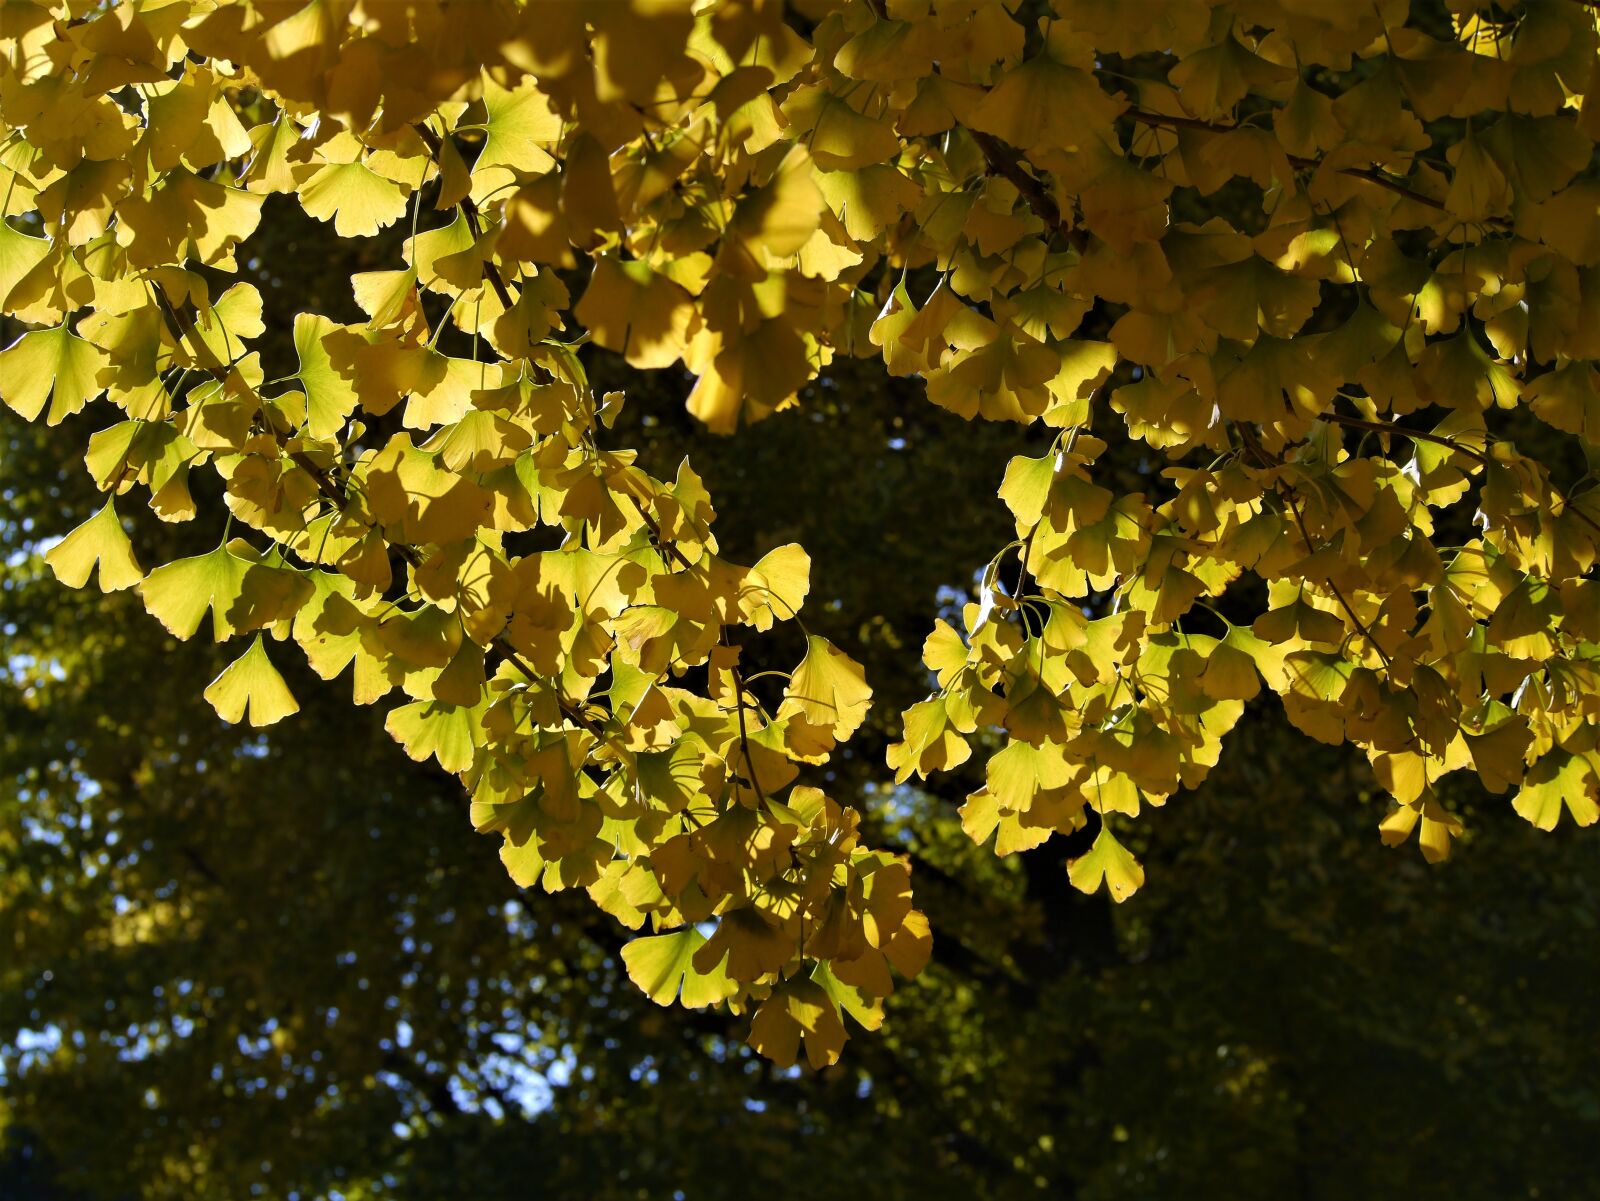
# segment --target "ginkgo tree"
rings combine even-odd
[[[1597,9],[1583,0],[1336,5],[1287,0],[768,3],[20,0],[0,21],[0,307],[24,329],[0,356],[0,396],[23,417],[56,423],[94,403],[105,419],[83,456],[107,503],[49,554],[63,583],[139,590],[147,610],[175,636],[236,639],[243,652],[205,691],[221,718],[264,725],[297,709],[274,660],[298,652],[325,679],[349,672],[355,703],[389,703],[387,727],[412,755],[458,773],[519,885],[578,889],[639,936],[623,952],[631,976],[655,1001],[749,1011],[755,1048],[782,1063],[835,1061],[850,1021],[874,1029],[894,980],[924,965],[932,939],[903,857],[862,845],[856,812],[822,792],[828,760],[864,721],[873,693],[849,650],[805,630],[810,558],[790,543],[744,566],[719,555],[712,499],[689,464],[660,480],[610,437],[624,396],[590,386],[593,348],[684,377],[687,408],[714,433],[789,407],[842,355],[877,359],[955,414],[1050,431],[1047,453],[1014,457],[997,487],[1017,536],[974,570],[978,598],[922,648],[932,694],[909,710],[886,767],[902,782],[989,756],[962,814],[967,833],[1003,856],[1098,822],[1070,882],[1126,900],[1144,873],[1115,832],[1204,778],[1263,683],[1311,738],[1360,746],[1394,803],[1381,836],[1441,860],[1462,827],[1434,790],[1443,774],[1470,769],[1540,829],[1600,818],[1600,491],[1600,203]],[[269,380],[261,293],[234,277],[270,204],[295,203],[343,240],[397,231],[395,260],[349,280],[365,322],[295,317],[295,362]],[[124,532],[118,502],[217,528],[212,552],[153,565]],[[1148,450],[1140,488],[1117,487],[1096,465],[1113,434]],[[1563,456],[1532,459],[1514,440],[1533,421],[1559,432]],[[773,662],[774,631],[794,629],[803,658]]]

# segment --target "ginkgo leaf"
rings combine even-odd
[[[719,964],[708,971],[698,971],[693,962],[696,954],[706,942],[705,936],[693,927],[687,927],[670,933],[633,939],[622,948],[622,957],[630,979],[656,1003],[665,1006],[680,1000],[687,1007],[700,1008],[731,996],[738,989]]]
[[[769,183],[742,198],[736,209],[728,230],[754,255],[780,259],[799,250],[818,228],[823,201],[822,194],[814,180],[811,159],[803,147],[796,145],[788,152]]]
[[[12,310],[8,300],[14,288],[44,262],[51,248],[48,239],[31,236],[18,230],[8,222],[0,220],[0,304],[5,305],[8,312]]]
[[[465,771],[472,765],[477,738],[477,728],[473,709],[434,701],[422,700],[398,707],[390,712],[385,723],[386,730],[401,744],[412,759],[421,762],[432,756],[444,770],[457,773]]]
[[[798,712],[813,724],[832,728],[837,739],[847,740],[864,720],[870,706],[872,690],[866,683],[862,666],[820,636],[808,636],[806,655],[792,675],[783,707],[783,712]]]
[[[102,592],[121,590],[139,583],[145,577],[135,558],[130,540],[115,511],[114,499],[110,497],[97,513],[70,532],[45,555],[46,561],[58,580],[69,587],[82,588],[98,569],[98,586]]]
[[[1069,862],[1068,871],[1071,883],[1081,891],[1091,894],[1098,891],[1103,880],[1115,902],[1122,903],[1144,884],[1144,870],[1130,852],[1112,835],[1107,827],[1103,825],[1089,852]]]
[[[800,545],[791,543],[776,548],[761,557],[746,575],[741,586],[741,605],[745,621],[759,630],[769,630],[775,622],[795,618],[809,593],[811,561],[809,554]]]
[[[270,725],[298,711],[299,705],[268,655],[261,635],[256,635],[248,650],[220,673],[205,690],[204,696],[222,719],[232,724],[245,722],[254,727]]]
[[[837,1062],[847,1037],[834,1002],[816,982],[797,978],[782,985],[757,1010],[751,1026],[750,1044],[781,1068],[795,1063],[803,1039],[808,1063],[816,1070]]]
[[[371,236],[398,220],[407,210],[407,191],[401,185],[374,172],[361,162],[329,163],[319,168],[298,186],[302,207],[310,215],[324,221],[332,221],[339,237]]]
[[[1250,700],[1259,693],[1261,683],[1254,656],[1245,648],[1246,640],[1256,641],[1238,627],[1230,627],[1227,637],[1207,655],[1205,667],[1199,679],[1200,688],[1208,696],[1220,699]]]
[[[1600,805],[1596,802],[1600,789],[1600,776],[1586,757],[1557,748],[1548,752],[1529,769],[1513,803],[1516,812],[1542,831],[1556,828],[1564,805],[1577,826],[1589,826],[1600,820]]]
[[[475,173],[498,167],[508,167],[531,175],[547,171],[555,162],[545,148],[555,144],[562,132],[562,120],[534,79],[526,79],[513,90],[504,89],[492,77],[484,80],[483,101],[486,112],[484,145],[474,165]]]
[[[936,697],[916,704],[906,711],[903,717],[904,739],[889,747],[886,756],[887,765],[896,772],[896,781],[902,783],[914,774],[925,778],[930,772],[949,770],[959,766],[970,757],[971,747],[951,725],[946,698]]]
[[[1007,72],[976,108],[969,118],[974,128],[993,134],[1012,145],[1024,148],[1073,150],[1119,112],[1122,106],[1099,87],[1092,74],[1054,59],[1048,54],[1039,54]]]
[[[237,632],[250,632],[292,615],[313,591],[310,581],[294,570],[264,561],[242,540],[236,539],[206,554],[172,561],[150,572],[139,586],[146,609],[179,639],[191,638],[208,612],[211,616],[214,637],[219,643]]]
[[[684,356],[695,311],[690,296],[681,286],[637,260],[621,260],[607,256],[597,260],[586,291],[575,309],[575,315],[590,329],[599,345],[621,352],[630,364],[643,369],[666,367]]]
[[[776,974],[793,954],[792,941],[784,932],[752,909],[739,909],[724,915],[704,945],[694,953],[694,966],[701,971],[724,970],[730,980],[748,983]]]
[[[77,337],[64,323],[56,328],[25,333],[0,354],[0,399],[29,422],[38,418],[49,401],[48,424],[55,425],[80,410],[102,391],[97,378],[107,359],[101,349]]]
[[[842,981],[831,971],[826,963],[819,962],[812,973],[811,979],[820,986],[837,1008],[848,1014],[866,1030],[878,1030],[885,1019],[881,1003],[862,989]]]
[[[1449,857],[1453,838],[1462,835],[1463,824],[1445,810],[1430,789],[1425,788],[1418,799],[1401,805],[1380,824],[1380,835],[1386,846],[1398,846],[1406,842],[1412,831],[1420,826],[1419,842],[1424,858],[1430,863],[1441,863]]]
[[[310,432],[315,438],[333,437],[356,408],[358,397],[353,381],[336,370],[325,344],[326,338],[340,327],[325,317],[302,312],[295,317],[294,344],[299,360],[297,375],[304,389]]]

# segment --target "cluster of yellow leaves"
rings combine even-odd
[[[1202,779],[1263,682],[1311,737],[1363,746],[1396,805],[1381,832],[1441,859],[1460,826],[1433,791],[1442,774],[1469,766],[1538,826],[1596,821],[1600,774],[1600,497],[1573,468],[1520,454],[1508,436],[1530,414],[1592,463],[1600,442],[1600,204],[1596,10],[1579,0],[1313,5],[1294,0],[1055,0],[1040,19],[988,0],[768,3],[299,0],[18,1],[0,26],[0,308],[30,328],[0,356],[0,397],[26,417],[59,422],[104,394],[115,419],[91,439],[85,462],[108,494],[142,488],[163,520],[194,518],[189,473],[209,466],[247,536],[143,574],[111,502],[50,555],[64,582],[140,588],[148,609],[176,635],[253,636],[206,694],[228,720],[273,721],[294,710],[270,644],[292,639],[326,678],[350,669],[358,703],[403,694],[388,726],[410,753],[460,773],[519,883],[579,888],[641,936],[626,953],[632,977],[657,1000],[753,1008],[752,1041],[780,1062],[838,1056],[845,1012],[874,1027],[894,969],[914,975],[929,951],[904,860],[859,845],[854,813],[795,780],[861,725],[871,696],[857,663],[815,636],[780,690],[752,690],[739,663],[751,635],[794,620],[810,586],[804,551],[781,546],[749,568],[719,557],[710,500],[691,469],[658,481],[603,439],[621,398],[592,390],[576,348],[586,338],[641,368],[682,367],[695,381],[686,404],[716,432],[785,408],[838,355],[875,356],[953,413],[1055,429],[1049,453],[1013,460],[1000,491],[1019,535],[989,566],[960,631],[941,623],[923,651],[938,690],[910,710],[889,762],[901,781],[962,764],[979,737],[1003,740],[962,813],[967,831],[1004,855],[1102,816],[1095,847],[1070,868],[1074,885],[1127,898],[1144,874],[1111,829]],[[351,279],[365,323],[298,316],[292,380],[264,382],[261,295],[229,276],[270,195],[289,197],[345,239],[411,222],[399,263]],[[1112,491],[1095,474],[1113,424],[1152,453],[1143,491]],[[470,340],[470,356],[440,350],[446,328]]]
[[[103,395],[112,418],[90,441],[85,462],[109,500],[47,555],[62,582],[139,589],[147,609],[175,636],[245,637],[247,648],[204,693],[224,720],[269,725],[298,709],[275,661],[292,642],[324,679],[348,673],[358,704],[400,696],[386,724],[408,752],[462,776],[476,829],[500,835],[505,868],[524,887],[579,888],[639,937],[626,950],[628,970],[655,1000],[752,1012],[751,1042],[781,1062],[833,1063],[846,1040],[842,1015],[873,1029],[896,973],[916,975],[932,947],[904,859],[861,844],[856,813],[797,780],[859,727],[871,701],[860,666],[825,639],[808,635],[800,663],[751,688],[739,663],[746,638],[795,622],[809,590],[810,558],[790,544],[745,567],[719,555],[710,498],[686,462],[672,481],[655,479],[603,439],[623,397],[594,394],[575,347],[553,338],[573,311],[595,341],[646,367],[700,355],[726,404],[773,381],[773,355],[791,357],[784,272],[766,267],[808,239],[817,219],[804,150],[746,158],[726,201],[705,197],[728,235],[737,287],[713,289],[707,252],[639,258],[628,233],[725,124],[728,103],[701,94],[775,38],[795,50],[773,11],[649,14],[607,4],[534,10],[494,4],[220,5],[182,1],[163,5],[25,4],[6,13],[0,98],[5,128],[0,288],[7,313],[34,327],[0,355],[0,396],[25,417],[57,423]],[[345,325],[308,312],[295,320],[293,377],[270,384],[253,344],[265,331],[257,288],[228,280],[270,194],[290,196],[341,238],[368,237],[412,214],[401,263],[351,279],[366,322]],[[207,467],[218,475],[235,536],[208,553],[143,569],[118,517],[115,499],[141,487],[163,520],[196,518],[189,476]],[[668,115],[705,111],[701,126],[655,137],[640,115],[671,97]],[[560,273],[581,259],[594,263],[576,307]],[[440,349],[446,326],[470,338],[470,357]],[[815,347],[771,406],[805,382]],[[691,315],[700,292],[715,317]]]

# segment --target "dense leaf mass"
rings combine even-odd
[[[1008,3],[471,3],[57,2],[10,4],[0,25],[0,305],[26,328],[0,356],[0,396],[25,419],[62,423],[95,402],[84,462],[107,501],[49,555],[64,583],[129,589],[172,635],[235,640],[239,654],[204,693],[223,719],[264,726],[297,710],[282,662],[297,653],[325,680],[345,673],[408,753],[458,774],[518,885],[580,890],[637,936],[623,957],[652,1000],[751,1012],[751,1043],[779,1063],[836,1061],[850,1022],[876,1029],[894,977],[921,971],[932,941],[904,856],[866,845],[857,810],[822,791],[878,688],[853,651],[804,626],[813,563],[802,544],[774,543],[746,566],[720,554],[712,498],[688,462],[658,477],[620,440],[624,396],[601,383],[594,347],[688,380],[687,411],[723,434],[787,408],[848,357],[875,359],[951,413],[1046,431],[996,482],[1016,537],[974,571],[976,600],[928,624],[927,685],[886,758],[899,783],[988,757],[961,824],[1002,856],[1093,828],[1069,881],[1123,901],[1145,882],[1127,833],[1148,810],[1204,780],[1263,684],[1311,738],[1361,747],[1394,803],[1380,834],[1442,860],[1464,827],[1438,788],[1447,772],[1471,771],[1539,829],[1600,818],[1600,495],[1589,478],[1600,443],[1600,216],[1597,10],[1583,1],[1332,4],[1277,0]],[[256,346],[278,315],[239,270],[268,207],[287,204],[383,251],[349,281],[349,313],[292,315],[293,360],[276,369]],[[160,562],[128,536],[117,501],[219,528],[213,549]],[[1147,465],[1131,479],[1105,460],[1112,442],[1138,447]]]

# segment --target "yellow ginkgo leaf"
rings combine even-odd
[[[0,303],[4,303],[17,285],[45,260],[51,247],[48,239],[30,236],[17,230],[7,222],[0,220]],[[8,305],[7,312],[13,311]]]
[[[821,986],[809,979],[796,979],[785,983],[759,1007],[752,1022],[749,1041],[755,1049],[782,1068],[795,1063],[803,1039],[808,1062],[813,1069],[821,1069],[837,1061],[848,1038],[835,1003]]]
[[[98,568],[98,584],[103,593],[132,587],[143,579],[143,574],[133,554],[131,543],[115,511],[114,499],[109,498],[101,510],[73,530],[46,554],[46,561],[60,582],[74,588],[84,587],[92,573]]]
[[[587,288],[573,313],[591,332],[597,345],[622,353],[630,365],[643,369],[668,367],[684,356],[695,315],[693,301],[682,287],[643,262],[606,256],[597,260]]]
[[[1600,817],[1596,796],[1600,786],[1600,777],[1586,757],[1573,754],[1558,747],[1548,752],[1530,768],[1513,803],[1516,812],[1542,831],[1555,829],[1564,805],[1578,826],[1593,825]]]
[[[1407,841],[1412,831],[1420,825],[1419,843],[1426,862],[1437,864],[1449,858],[1452,840],[1463,832],[1463,823],[1445,809],[1430,789],[1424,788],[1418,799],[1401,805],[1380,824],[1380,837],[1386,846],[1398,846]]]
[[[27,421],[36,420],[49,401],[48,425],[56,425],[69,415],[77,412],[102,391],[96,377],[108,360],[99,348],[73,334],[65,323],[52,329],[29,331],[0,353],[0,398]]]
[[[789,688],[779,716],[797,712],[814,725],[832,728],[838,741],[848,739],[860,725],[869,710],[872,692],[865,680],[862,666],[822,637],[812,635],[807,638],[807,653],[791,677]]]
[[[1068,867],[1070,882],[1082,892],[1094,894],[1105,881],[1114,901],[1120,903],[1132,895],[1144,884],[1144,870],[1130,852],[1112,835],[1107,827],[1103,825],[1090,851],[1086,854],[1070,861]]]
[[[1260,691],[1260,679],[1255,659],[1247,648],[1250,643],[1260,644],[1260,640],[1238,627],[1230,627],[1227,637],[1211,651],[1198,681],[1201,690],[1206,696],[1218,699],[1250,700]]]
[[[480,729],[474,709],[428,700],[422,700],[393,709],[385,721],[386,731],[401,744],[412,759],[421,762],[432,756],[444,770],[457,773],[467,770],[472,764]]]
[[[766,185],[746,195],[736,207],[728,232],[762,265],[792,255],[806,243],[819,226],[825,201],[815,179],[811,157],[801,145],[794,145]]]
[[[929,772],[949,770],[961,765],[971,756],[970,746],[953,727],[949,719],[947,701],[942,697],[935,697],[912,706],[903,715],[904,739],[888,748],[886,758],[889,767],[895,771],[897,782],[904,783],[913,773],[924,778]]]
[[[809,554],[798,544],[791,543],[776,548],[764,555],[748,572],[741,587],[741,606],[745,621],[759,630],[768,630],[775,621],[789,620],[797,615],[809,592],[811,560]]]
[[[503,88],[491,78],[485,78],[483,90],[483,102],[486,113],[484,145],[473,167],[474,174],[499,166],[530,174],[539,174],[549,170],[555,163],[547,148],[553,146],[561,136],[562,120],[533,78],[526,79],[514,89]]]
[[[233,725],[245,722],[254,727],[270,725],[298,711],[299,707],[288,687],[267,654],[262,635],[257,635],[248,650],[230,665],[205,689],[204,696],[221,718]]]
[[[357,405],[357,394],[352,375],[343,377],[335,368],[324,342],[325,338],[342,328],[325,317],[309,313],[299,313],[295,319],[294,342],[299,358],[298,377],[303,385],[310,432],[314,437],[329,438],[335,436]]]
[[[207,554],[173,561],[153,570],[139,586],[147,610],[180,640],[193,636],[207,612],[211,613],[215,640],[221,642],[235,633],[258,629],[294,614],[314,590],[303,574],[259,556],[246,542],[237,538]]]
[[[670,933],[634,939],[623,947],[622,956],[630,979],[657,1004],[667,1006],[680,999],[685,1006],[699,1008],[727,998],[737,990],[737,985],[729,979],[720,961],[703,971],[694,966],[695,957],[708,940],[695,927],[685,927]]]
[[[361,162],[324,164],[298,186],[302,207],[310,215],[324,221],[332,221],[339,237],[371,236],[398,220],[406,211],[407,191],[403,186],[374,172]]]
[[[752,909],[739,909],[725,914],[703,946],[694,953],[693,964],[697,970],[705,972],[726,972],[727,977],[742,983],[754,982],[778,972],[794,953],[793,941],[785,932]]]

